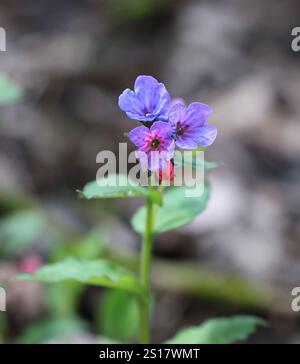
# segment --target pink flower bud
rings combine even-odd
[[[160,183],[162,181],[172,181],[174,178],[174,161],[172,160],[170,161],[169,161],[167,165],[162,169],[161,169],[157,172],[159,179]]]
[[[42,266],[43,262],[40,256],[36,255],[29,255],[25,257],[21,259],[21,260],[18,264],[18,270],[21,272],[33,274],[38,268]]]

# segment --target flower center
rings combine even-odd
[[[153,113],[153,109],[152,111],[151,107],[146,108],[145,106],[142,111],[142,112],[144,116],[148,116],[149,114]]]
[[[177,128],[176,133],[179,137],[180,136],[184,134],[185,130],[186,129],[182,127],[178,127],[180,128]]]
[[[151,142],[151,146],[153,149],[157,149],[159,147],[160,143],[161,142],[157,139],[153,139]]]

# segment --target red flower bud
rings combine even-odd
[[[18,270],[21,272],[33,274],[34,272],[42,266],[43,262],[40,256],[36,255],[29,255],[23,258],[22,258],[18,265]]]
[[[157,173],[160,182],[165,181],[172,181],[174,178],[174,161],[172,160],[167,163],[167,164],[164,168],[159,170]]]

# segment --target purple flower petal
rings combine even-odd
[[[130,112],[136,114],[142,113],[142,106],[137,96],[132,90],[128,89],[127,89],[123,91],[123,92],[119,97],[119,106],[122,110],[126,112]]]
[[[192,150],[196,149],[199,146],[196,140],[192,137],[186,137],[185,135],[183,136],[178,136],[176,139],[176,145],[180,148],[187,150]]]
[[[170,97],[164,85],[151,76],[138,76],[135,82],[134,91],[127,89],[119,96],[119,107],[131,118],[144,122],[149,121],[153,121],[156,119],[167,120],[167,111],[170,101]]]
[[[139,126],[130,131],[129,136],[129,137],[133,144],[134,144],[138,147],[142,146],[143,145],[145,140],[149,134],[149,130],[147,127],[143,126]]]
[[[159,113],[166,108],[170,101],[170,97],[164,85],[151,76],[138,76],[135,82],[134,88],[135,92],[140,100],[143,100],[144,109],[144,113],[153,114]]]
[[[193,150],[200,146],[207,146],[213,143],[217,132],[215,127],[211,126],[206,126],[205,123],[207,119],[212,113],[212,109],[208,105],[196,102],[186,107],[184,104],[180,103],[175,104],[171,109],[169,113],[169,121],[173,128],[176,139],[176,145],[182,149]]]
[[[216,138],[217,134],[217,129],[215,126],[211,125],[206,125],[201,128],[200,129],[199,138],[198,136],[197,142],[199,146],[203,146],[204,147],[209,146],[213,143]]]
[[[154,171],[158,170],[162,164],[160,153],[156,151],[145,152],[141,150],[137,150],[135,154],[136,154],[136,158],[138,159],[140,164],[141,164],[142,168],[147,170]]]
[[[138,148],[136,155],[140,162],[143,167],[148,169],[152,171],[155,171],[164,166],[169,160],[173,158],[175,145],[174,140],[172,136],[172,128],[170,124],[163,122],[154,122],[149,130],[146,126],[142,126],[138,127],[132,130],[129,134],[130,139]]]
[[[150,152],[148,156],[148,168],[150,171],[154,171],[158,170],[161,164],[161,157],[159,152]]]
[[[163,135],[167,137],[171,137],[172,133],[172,129],[171,124],[160,121],[158,121],[153,123],[150,129],[150,131],[156,133],[160,135]]]
[[[177,146],[183,149],[190,150],[192,150],[202,146],[202,147],[211,145],[214,141],[217,135],[217,130],[215,126],[211,125],[205,125],[197,129],[192,129],[187,131],[181,136],[177,136],[176,143]]]
[[[180,148],[188,150],[192,150],[197,148],[201,146],[204,147],[211,145],[214,141],[217,135],[217,130],[215,126],[211,125],[205,125],[197,129],[189,130],[182,135],[183,136],[178,136],[176,140],[176,143]]]
[[[158,121],[158,122],[153,123],[153,124],[150,129],[151,133],[153,133],[159,135],[159,137],[161,144],[161,149],[159,150],[163,150],[170,153],[173,156],[175,145],[173,137],[173,130],[172,126],[168,123]]]
[[[171,109],[169,113],[169,121],[172,126],[176,128],[178,122],[180,122],[184,120],[185,119],[186,109],[185,105],[181,103],[176,103]]]
[[[156,171],[161,169],[165,167],[170,161],[173,157],[173,153],[167,152],[169,151],[156,152],[151,151],[148,155],[148,169],[151,171]]]
[[[160,169],[162,165],[166,164],[165,163],[161,157],[159,152],[143,153],[143,152],[139,150],[140,151],[136,151],[136,156],[143,169],[145,169],[151,171],[156,171]]]
[[[197,102],[194,102],[189,105],[187,109],[186,116],[186,120],[194,122],[202,123],[202,124],[209,118],[212,113],[212,108],[209,106],[205,104]]]

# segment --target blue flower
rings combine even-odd
[[[194,102],[187,107],[182,103],[177,103],[169,110],[169,122],[173,128],[173,131],[176,145],[182,149],[191,150],[201,147],[205,147],[211,145],[214,141],[217,135],[217,130],[215,126],[205,124],[212,112],[210,106],[198,102]]]
[[[151,122],[155,120],[167,121],[168,107],[170,100],[170,96],[164,85],[151,76],[138,76],[134,85],[134,91],[127,89],[119,96],[119,107],[126,112],[127,116],[133,119],[143,122]]]
[[[170,124],[165,122],[158,121],[153,123],[151,127],[141,126],[135,128],[129,133],[129,137],[131,141],[135,144],[137,148],[136,155],[142,165],[152,171],[156,171],[160,168],[162,168],[173,158],[174,154],[174,140],[172,136],[172,128]]]

